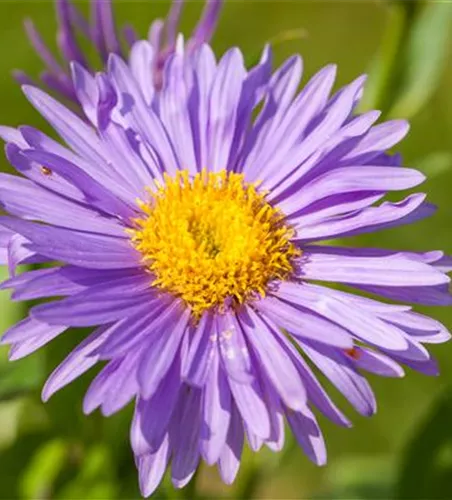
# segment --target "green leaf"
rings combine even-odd
[[[449,171],[452,166],[452,152],[444,151],[437,151],[430,154],[415,163],[417,168],[425,174],[430,179],[444,174]]]
[[[394,481],[394,464],[391,456],[385,455],[349,455],[334,461],[326,471],[327,483],[329,487],[326,494],[315,498],[341,498],[366,499],[374,499],[391,498]]]
[[[34,390],[38,390],[43,384],[45,377],[45,367],[43,353],[37,353],[27,358],[14,362],[6,362],[0,366],[0,401],[10,400],[27,394]]]
[[[410,117],[417,113],[429,100],[436,88],[441,76],[446,61],[446,57],[449,46],[450,29],[452,16],[452,4],[448,2],[429,2],[423,8],[418,16],[407,40],[402,58],[399,62],[402,66],[402,76],[394,104],[390,112],[390,116],[405,117]]]
[[[452,483],[450,479],[452,475],[452,388],[448,387],[436,400],[423,423],[419,427],[405,448],[397,482],[396,499],[421,499],[452,498]]]
[[[21,482],[23,473],[27,470],[29,465],[33,459],[34,454],[38,448],[44,444],[49,439],[49,435],[44,433],[20,434],[12,445],[2,450],[1,457],[0,478],[1,492],[0,496],[4,499],[21,498],[23,495],[22,484]],[[2,426],[9,424],[1,415],[0,420]]]
[[[9,291],[1,291],[0,294],[0,336],[10,327],[24,316],[26,311],[26,306],[22,303],[16,303],[11,301]],[[9,274],[7,268],[1,265],[0,270],[0,282],[1,282],[9,278]]]
[[[61,499],[74,498],[78,498],[86,500],[97,500],[101,498],[105,500],[117,497],[118,486],[115,481],[114,474],[114,468],[109,450],[106,446],[100,445],[96,445],[87,450],[81,450],[83,455],[78,462],[78,473],[73,479],[65,483],[58,493],[56,497]]]
[[[405,5],[400,5],[396,4],[388,8],[385,32],[381,43],[377,53],[371,62],[368,71],[368,79],[366,83],[366,89],[359,105],[361,111],[366,111],[372,109],[380,109],[387,112],[387,107],[391,100],[391,88],[394,84],[396,77],[396,68],[399,63],[398,58],[404,39],[409,28],[407,11]]]
[[[20,432],[20,417],[23,406],[23,399],[17,399],[13,401],[3,402],[0,405],[0,449],[3,449],[14,442]]]
[[[21,484],[21,492],[23,497],[27,499],[34,500],[50,498],[53,490],[54,483],[66,463],[68,451],[68,443],[62,440],[56,439],[46,443],[36,452],[24,473]]]

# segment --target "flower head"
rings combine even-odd
[[[55,0],[55,8],[58,22],[57,43],[63,62],[59,61],[48,48],[31,19],[25,20],[25,29],[32,46],[45,65],[45,69],[40,76],[42,85],[78,105],[69,65],[70,61],[75,61],[93,74],[96,70],[77,40],[81,36],[91,43],[98,57],[103,63],[107,62],[110,52],[125,57],[138,38],[131,25],[118,26],[114,18],[111,0],[89,0],[91,13],[89,21],[70,0]],[[161,75],[166,59],[174,52],[179,21],[182,11],[184,0],[174,0],[166,19],[155,19],[150,26],[147,39],[158,56],[154,58],[153,67],[149,69],[153,74],[155,86],[161,86]],[[223,0],[206,0],[204,11],[187,44],[187,52],[193,51],[211,38],[214,32],[222,6]],[[23,71],[15,71],[14,76],[20,84],[35,84]]]
[[[43,389],[44,400],[100,361],[108,362],[91,384],[83,404],[86,414],[99,407],[108,416],[135,399],[136,407],[130,435],[144,496],[154,492],[171,460],[172,481],[178,488],[188,483],[201,459],[218,466],[224,482],[232,483],[239,468],[245,435],[253,451],[264,444],[276,452],[283,447],[285,419],[307,456],[319,465],[326,463],[325,443],[313,412],[314,407],[340,426],[352,425],[317,381],[317,371],[323,372],[359,413],[371,416],[377,404],[364,372],[391,377],[403,376],[402,364],[429,375],[438,369],[423,344],[444,342],[451,336],[442,324],[411,309],[410,303],[452,305],[448,287],[452,261],[439,251],[421,253],[318,244],[322,242],[414,222],[433,213],[423,194],[411,194],[399,202],[383,201],[385,193],[413,188],[425,180],[421,172],[401,166],[400,157],[385,152],[403,138],[408,128],[404,120],[376,124],[379,112],[355,113],[365,78],[360,78],[330,96],[336,69],[329,65],[312,77],[298,93],[302,60],[293,56],[272,74],[270,49],[266,48],[258,65],[247,71],[239,49],[231,49],[217,62],[209,46],[203,45],[188,57],[180,38],[163,68],[161,92],[156,92],[150,70],[158,56],[149,42],[138,42],[132,46],[129,66],[117,55],[110,55],[107,72],[94,77],[77,63],[73,64],[73,85],[89,124],[37,88],[24,87],[25,95],[62,137],[66,147],[32,127],[0,128],[10,162],[23,176],[0,175],[0,199],[9,216],[0,218],[2,257],[13,272],[22,261],[49,262],[49,267],[16,275],[3,284],[19,300],[60,297],[30,309],[30,316],[5,333],[3,342],[11,344],[11,359],[18,359],[38,349],[70,327],[97,327],[54,371]],[[321,282],[347,285],[349,291],[323,286]]]

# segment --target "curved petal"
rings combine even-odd
[[[100,235],[41,225],[35,223],[9,217],[0,217],[0,224],[5,227],[20,234],[32,243],[32,252],[43,254],[50,259],[59,260],[77,266],[95,269],[121,269],[142,267],[140,255],[127,240],[108,236]],[[25,244],[26,248],[31,249],[30,245]]]

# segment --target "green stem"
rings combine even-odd
[[[405,43],[409,36],[412,26],[412,22],[418,11],[420,6],[418,0],[412,1],[398,1],[390,3],[387,23],[381,46],[381,50],[370,71],[370,79],[367,90],[361,103],[362,109],[379,109],[387,113],[393,103],[400,77],[400,61],[402,56]]]

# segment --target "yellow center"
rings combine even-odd
[[[217,173],[198,172],[191,180],[187,171],[181,171],[173,178],[165,176],[165,186],[160,186],[147,203],[139,202],[144,216],[135,220],[136,228],[131,231],[133,244],[143,256],[144,261],[154,278],[153,284],[181,298],[190,306],[195,317],[199,317],[205,310],[215,307],[221,308],[228,302],[233,305],[265,294],[268,285],[272,280],[288,278],[293,269],[293,258],[301,254],[290,241],[294,231],[284,223],[284,216],[265,201],[265,195],[258,193],[255,185],[244,183],[243,175],[224,171]]]

